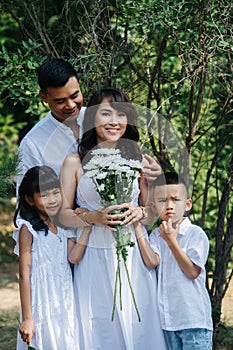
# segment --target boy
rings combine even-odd
[[[158,295],[159,309],[162,326],[167,337],[171,350],[189,349],[196,350],[208,350],[212,349],[212,330],[211,305],[208,293],[205,286],[206,279],[205,264],[208,256],[209,248],[209,242],[207,236],[201,228],[192,224],[188,217],[184,217],[185,211],[191,210],[192,204],[192,200],[187,197],[187,187],[184,180],[176,173],[171,172],[162,174],[153,182],[154,194],[153,193],[154,201],[151,205],[154,212],[158,214],[162,221],[161,225],[151,233],[149,238],[151,247],[155,253],[159,255],[160,260],[158,266]]]

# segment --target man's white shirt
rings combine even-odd
[[[76,140],[72,131],[67,125],[56,120],[52,115],[51,111],[42,119],[25,135],[20,144],[18,153],[19,157],[19,164],[17,174],[17,190],[26,171],[31,168],[38,165],[46,165],[51,167],[59,175],[65,157],[69,154],[77,152],[78,148],[78,140]],[[77,123],[79,126],[79,140],[82,136],[83,131],[82,126],[85,111],[85,107],[82,107],[77,119]]]

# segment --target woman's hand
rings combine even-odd
[[[144,214],[144,210],[142,207],[133,205],[134,204],[129,203],[125,203],[120,206],[120,209],[125,209],[125,212],[122,214],[121,219],[121,223],[127,226],[134,223],[135,222],[140,220],[143,219]]]
[[[19,328],[19,332],[23,341],[27,343],[27,345],[29,345],[34,334],[34,325],[33,320],[29,319],[31,320],[24,320],[20,326]]]
[[[122,224],[122,220],[127,214],[120,212],[120,209],[124,208],[121,205],[113,205],[102,209],[91,211],[86,212],[85,215],[85,220],[87,224],[91,225],[95,224],[97,225],[101,225],[112,231],[116,231],[116,228],[113,227],[120,224]]]
[[[144,215],[144,209],[139,206],[135,206],[130,203],[125,203],[121,205],[113,205],[102,209],[91,211],[85,211],[85,219],[83,219],[87,225],[94,225],[94,224],[103,226],[112,231],[116,231],[116,227],[115,229],[114,226],[119,225],[123,225],[123,224],[127,226],[137,221],[142,219]],[[82,213],[79,217],[82,219]]]

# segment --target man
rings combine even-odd
[[[66,155],[77,151],[79,138],[82,134],[82,122],[85,109],[83,106],[83,98],[78,80],[77,73],[73,66],[68,62],[62,59],[50,59],[41,66],[38,71],[38,81],[40,88],[40,96],[43,101],[49,105],[50,110],[46,117],[40,120],[26,135],[23,139],[19,147],[19,174],[17,177],[17,189],[23,176],[28,169],[36,165],[47,165],[53,168],[58,176],[64,159]]]

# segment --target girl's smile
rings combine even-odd
[[[55,188],[53,189],[34,193],[34,195],[32,199],[30,199],[31,204],[35,206],[41,214],[47,216],[52,217],[56,216],[61,207],[62,201],[61,193],[59,188]]]

